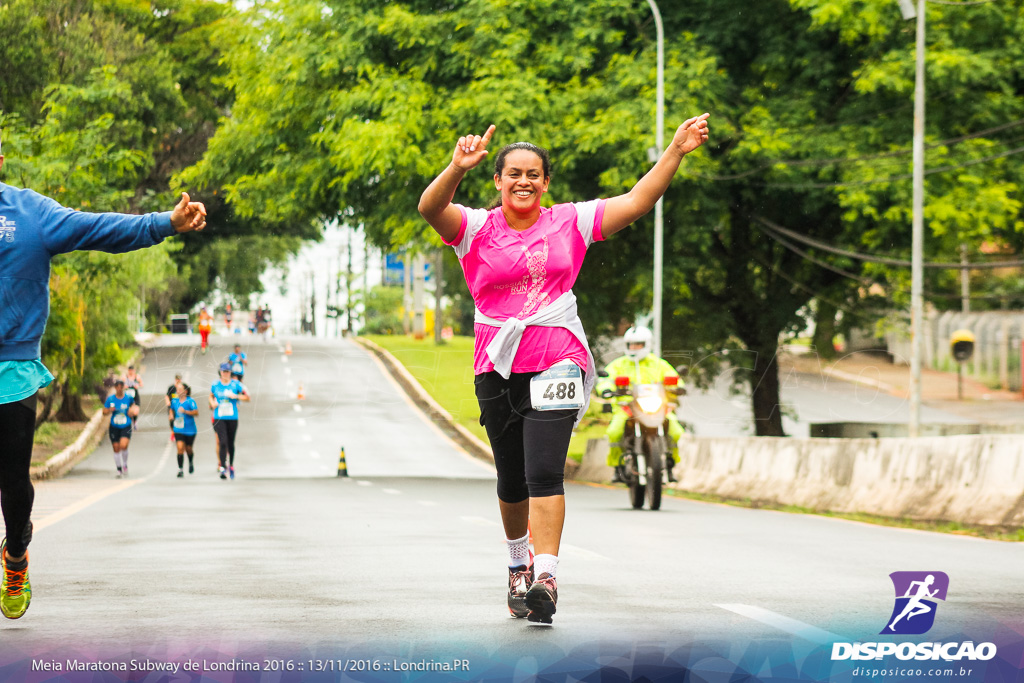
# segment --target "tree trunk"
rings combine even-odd
[[[836,329],[836,323],[837,307],[818,299],[815,320],[815,330],[812,340],[812,346],[820,358],[832,360],[837,356],[833,342]]]
[[[755,426],[756,436],[786,436],[783,430],[780,394],[779,372],[777,360],[777,346],[765,346],[756,351],[752,381],[752,398]]]
[[[70,380],[66,380],[61,387],[61,405],[56,415],[57,422],[81,422],[88,421],[88,417],[84,412],[81,405],[81,394],[78,392],[73,392],[70,385]]]
[[[45,389],[39,391],[39,408],[37,412],[37,416],[35,426],[36,430],[49,419],[52,412],[52,408],[56,392],[53,388]]]

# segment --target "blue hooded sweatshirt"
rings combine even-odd
[[[55,201],[31,190],[17,188],[0,182],[0,364],[9,361],[32,361],[40,358],[40,342],[49,313],[49,293],[50,261],[56,255],[77,250],[96,250],[111,253],[122,253],[155,245],[174,233],[169,212],[135,215],[79,212],[62,206]]]

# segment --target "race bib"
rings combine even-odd
[[[124,426],[128,424],[128,417],[124,414],[118,413],[114,415],[113,422],[114,426]]]
[[[535,410],[557,410],[570,409],[579,410],[584,404],[584,392],[581,369],[570,361],[563,361],[532,378],[530,383],[531,403]]]
[[[173,427],[176,429],[184,429],[185,425],[185,420],[183,416],[178,416],[180,417],[175,418],[173,422]]]
[[[232,372],[235,374],[242,374],[243,370],[243,365],[239,362],[237,362],[232,365]]]
[[[234,417],[234,407],[232,403],[226,401],[218,404],[217,409],[217,417],[223,418],[228,417]]]

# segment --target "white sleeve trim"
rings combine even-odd
[[[474,238],[476,234],[486,221],[489,213],[486,209],[478,209],[464,208],[466,223],[466,227],[461,241],[453,246],[457,255],[460,260],[468,254]]]
[[[585,244],[589,248],[593,243],[594,228],[600,202],[600,198],[586,202],[572,203],[577,213],[577,228]]]

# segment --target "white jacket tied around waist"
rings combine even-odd
[[[583,346],[587,353],[587,366],[584,384],[585,396],[584,403],[577,415],[576,424],[581,420],[589,405],[590,395],[596,380],[596,366],[578,312],[575,294],[570,290],[564,293],[544,308],[524,319],[519,319],[512,317],[502,321],[487,316],[477,309],[474,318],[475,323],[499,328],[498,333],[486,348],[486,352],[498,373],[507,380],[523,334],[527,326],[563,327],[569,330]]]

